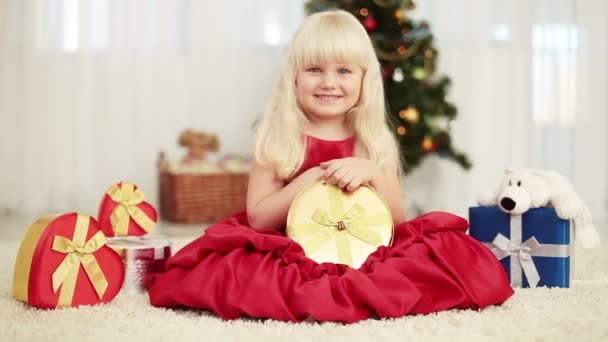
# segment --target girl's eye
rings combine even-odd
[[[308,68],[307,71],[311,72],[316,73],[321,71],[321,69],[317,67],[310,67],[312,68]]]
[[[509,179],[508,185],[511,186],[512,185],[512,181],[510,180]]]
[[[521,187],[522,182],[520,181],[518,181],[517,184],[518,187]]]
[[[351,72],[351,70],[344,68],[343,68],[339,70],[339,73],[342,74],[350,74]]]

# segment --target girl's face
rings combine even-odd
[[[298,102],[311,120],[318,119],[324,120],[344,117],[348,111],[356,105],[359,100],[363,75],[363,69],[356,65],[339,63],[326,63],[324,64],[315,64],[305,65],[296,73],[296,90]]]

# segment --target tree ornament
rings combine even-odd
[[[391,63],[391,64],[382,69],[383,77],[384,81],[385,80],[389,78],[392,75],[395,68],[395,63]]]
[[[369,12],[367,8],[362,8],[359,12],[362,16],[366,16],[370,13]]]
[[[435,147],[443,145],[448,139],[448,137],[446,133],[445,132],[442,132],[436,137],[435,142]]]
[[[396,68],[393,73],[393,75],[392,77],[395,82],[400,82],[404,80],[404,75],[402,70],[400,69],[402,68]]]
[[[367,31],[374,31],[377,27],[377,23],[376,19],[373,16],[369,15],[364,20],[363,24]]]
[[[407,109],[400,111],[400,117],[413,124],[417,124],[419,122],[420,118],[420,114],[418,110],[413,106],[409,106]]]
[[[415,79],[420,80],[422,80],[426,78],[427,74],[425,69],[421,67],[416,67],[413,72],[412,75]]]
[[[425,113],[425,120],[431,125],[443,131],[448,130],[450,127],[450,121],[447,117],[438,115],[433,116],[429,116],[428,120]]]
[[[403,9],[399,9],[395,11],[395,17],[399,20],[404,20],[405,18],[405,11],[401,10]]]
[[[399,126],[397,130],[398,134],[401,135],[405,135],[407,131],[405,127],[403,126]]]
[[[422,143],[422,149],[426,152],[431,152],[434,150],[435,146],[431,137],[429,136],[425,136]]]

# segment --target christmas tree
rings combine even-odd
[[[445,99],[450,83],[449,77],[435,77],[435,70],[438,52],[433,45],[433,36],[427,23],[423,21],[418,22],[408,18],[407,13],[416,7],[412,0],[312,0],[307,2],[306,9],[309,14],[330,9],[340,9],[350,12],[358,18],[369,33],[383,70],[384,84],[391,126],[398,141],[403,158],[403,169],[407,172],[412,170],[427,156],[434,153],[455,161],[465,169],[469,169],[471,164],[467,156],[454,148],[450,134],[450,126],[457,113],[456,107]]]

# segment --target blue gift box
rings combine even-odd
[[[507,271],[512,286],[533,287],[537,286],[558,287],[569,288],[570,270],[570,245],[571,239],[570,222],[558,217],[553,207],[547,207],[530,209],[522,215],[511,216],[503,212],[496,206],[490,207],[469,207],[469,234],[489,247],[495,254]]]

